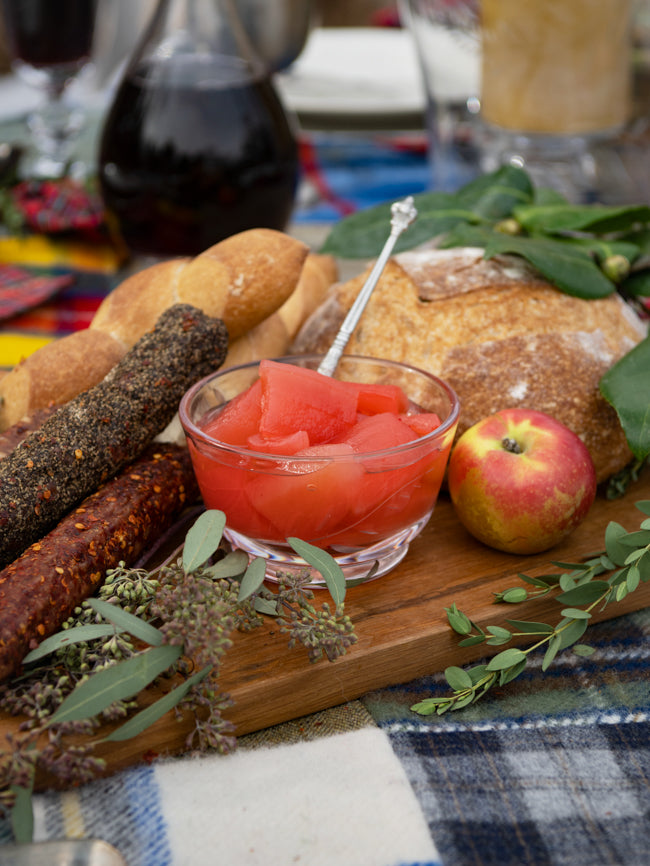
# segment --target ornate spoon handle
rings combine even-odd
[[[345,348],[359,320],[385,266],[396,242],[401,233],[413,222],[417,215],[417,211],[413,203],[413,197],[409,196],[403,200],[393,203],[391,207],[391,229],[390,234],[372,270],[344,320],[330,348],[320,364],[318,370],[321,374],[329,376],[333,375]]]

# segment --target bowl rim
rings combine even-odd
[[[225,452],[265,461],[289,461],[297,463],[313,463],[321,460],[334,462],[403,453],[415,448],[419,448],[429,440],[438,438],[457,424],[460,414],[460,401],[455,391],[445,380],[414,365],[394,360],[361,355],[345,354],[341,357],[341,362],[346,360],[378,363],[402,369],[423,376],[443,389],[451,401],[451,409],[445,420],[436,428],[423,436],[395,446],[360,453],[340,455],[288,455],[260,452],[222,441],[208,435],[190,419],[187,409],[191,401],[202,388],[211,381],[224,375],[258,367],[262,360],[270,360],[281,363],[291,363],[297,360],[322,360],[324,353],[307,353],[295,355],[285,355],[267,359],[261,359],[215,370],[193,384],[185,393],[179,403],[179,418],[186,437],[199,439],[203,443],[209,446],[216,445]]]

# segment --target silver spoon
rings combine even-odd
[[[412,195],[391,205],[391,229],[390,234],[372,270],[345,318],[330,348],[318,367],[318,372],[327,376],[333,375],[345,348],[351,336],[384,269],[399,235],[413,222],[417,215]]]

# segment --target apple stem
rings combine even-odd
[[[507,451],[516,454],[522,453],[522,450],[519,444],[514,438],[510,437],[504,437],[502,440],[502,447]]]

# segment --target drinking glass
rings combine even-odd
[[[67,87],[89,61],[92,48],[98,0],[1,0],[0,6],[6,33],[8,49],[14,70],[25,82],[43,91],[46,101],[27,117],[27,121],[36,153],[26,172],[31,176],[59,176],[64,172],[84,122],[84,114],[81,108],[69,106],[64,98]]]

